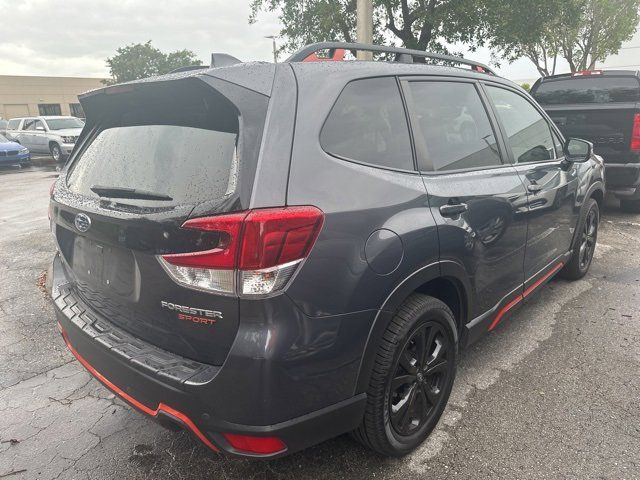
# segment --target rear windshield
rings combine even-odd
[[[88,196],[97,196],[96,189],[133,189],[168,198],[162,201],[172,203],[197,203],[217,199],[234,192],[238,168],[236,151],[238,135],[238,114],[230,103],[218,95],[207,98],[186,99],[177,106],[170,98],[156,98],[152,106],[143,102],[135,109],[121,114],[116,122],[107,122],[99,132],[78,155],[71,167],[67,179],[69,190]]]
[[[539,103],[548,105],[557,104],[574,104],[591,103],[595,104],[640,101],[640,84],[635,77],[574,77],[558,80],[553,80],[541,83],[533,95]]]

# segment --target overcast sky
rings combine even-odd
[[[263,13],[256,24],[248,25],[249,0],[10,0],[0,0],[0,10],[3,14],[2,33],[0,41],[0,74],[108,77],[105,59],[115,53],[116,47],[152,40],[154,45],[164,51],[191,49],[204,62],[209,62],[210,52],[225,52],[244,60],[272,60],[271,41],[263,37],[280,31],[276,15]],[[536,69],[525,59],[510,65],[505,65],[498,71],[502,75],[515,80],[537,78]],[[489,62],[491,52],[481,51],[468,56],[480,61]]]

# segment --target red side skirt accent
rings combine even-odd
[[[493,330],[500,322],[503,316],[511,309],[521,301],[528,296],[554,274],[564,266],[564,262],[560,262],[526,289],[523,294],[520,294],[499,310],[496,316],[488,328],[488,331]]]
[[[212,444],[210,440],[203,434],[190,418],[181,412],[172,408],[165,404],[161,403],[154,409],[146,406],[122,390],[105,377],[99,372],[83,357],[79,354],[71,344],[62,326],[58,322],[58,327],[68,348],[81,364],[97,379],[104,385],[120,397],[136,408],[150,416],[156,417],[161,411],[178,419],[194,433],[202,443],[215,452],[219,452],[218,448]]]

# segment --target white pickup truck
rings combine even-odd
[[[63,162],[74,148],[77,139],[85,123],[81,119],[70,116],[39,116],[33,117],[16,118],[9,120],[6,131],[8,139],[19,143],[29,149],[31,153],[50,153],[56,162]]]

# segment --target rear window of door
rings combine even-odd
[[[405,113],[397,83],[395,77],[383,77],[353,81],[346,86],[335,103],[321,131],[320,140],[321,146],[327,153],[344,159],[386,168],[409,170],[414,170],[408,126]]]
[[[488,168],[503,165],[494,133],[488,116],[474,83],[439,81],[408,81],[406,84],[407,96],[418,157],[418,167],[424,171],[444,171],[486,167]]]
[[[551,130],[547,121],[531,103],[519,94],[500,87],[487,86],[487,91],[508,138],[509,145],[516,163],[527,163],[552,160],[556,158],[554,141],[551,134]]]
[[[570,77],[565,79],[544,81],[538,86],[533,96],[541,104],[545,105],[568,104],[595,104],[629,102],[640,102],[640,83],[636,77],[589,76],[587,77]]]

